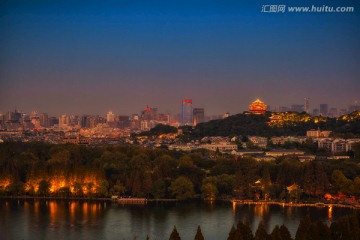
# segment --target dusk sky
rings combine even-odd
[[[160,112],[177,113],[181,111],[181,99],[192,98],[194,107],[204,107],[206,115],[243,112],[258,97],[272,107],[303,103],[304,96],[310,98],[310,109],[317,108],[321,102],[339,108],[346,107],[356,100],[360,100],[360,0],[308,0],[191,1],[20,1],[0,1],[0,114],[16,108],[28,112],[34,110],[52,115],[66,114],[105,114],[110,110],[117,114],[139,113],[146,105],[159,108]],[[283,4],[289,6],[355,6],[355,13],[261,13],[262,4]]]

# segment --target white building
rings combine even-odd
[[[235,144],[221,143],[217,143],[219,144],[203,144],[199,146],[199,148],[203,148],[208,150],[215,151],[219,150],[221,152],[231,151],[239,149],[237,148],[239,147]]]
[[[266,148],[267,146],[267,138],[265,137],[253,136],[249,136],[249,141],[250,141],[256,146],[262,148]]]
[[[307,131],[306,135],[307,137],[316,138],[328,138],[332,132],[333,131],[320,131],[320,129],[315,130],[313,129],[308,131]]]

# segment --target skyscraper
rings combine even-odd
[[[193,125],[195,126],[199,123],[205,122],[204,121],[204,108],[194,108],[193,111]]]
[[[112,111],[109,111],[107,115],[107,121],[108,123],[116,121],[115,120],[115,116]]]
[[[328,116],[331,117],[338,117],[338,112],[337,108],[330,108],[329,113],[328,111]]]
[[[304,101],[304,111],[309,114],[310,114],[310,111],[309,98],[306,98],[305,96]]]
[[[70,116],[65,114],[63,116],[62,114],[59,118],[59,128],[65,128],[69,126],[70,124]]]
[[[299,113],[304,111],[304,106],[302,105],[296,104],[292,104],[291,107],[291,111],[298,112],[299,112]]]
[[[192,99],[183,99],[182,104],[182,124],[185,125],[192,125],[193,123],[193,112],[192,103]]]
[[[327,116],[328,114],[328,104],[320,104],[320,115],[323,116]]]

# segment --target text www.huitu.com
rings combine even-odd
[[[339,7],[332,6],[328,6],[324,5],[318,6],[313,5],[311,6],[297,6],[277,5],[262,5],[261,12],[268,13],[283,13],[287,12],[294,13],[351,13],[355,11],[355,8],[352,6],[337,6]]]

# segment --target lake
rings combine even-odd
[[[195,202],[179,203],[175,202],[157,203],[149,203],[145,205],[125,205],[108,202],[92,201],[35,200],[14,200],[2,199],[0,203],[0,239],[8,240],[13,239],[72,239],[77,240],[84,239],[89,240],[110,239],[146,239],[147,234],[152,239],[168,239],[175,224],[182,239],[194,239],[197,227],[200,224],[205,240],[213,240],[226,239],[232,225],[241,220],[249,219],[254,233],[259,223],[262,219],[269,233],[275,225],[285,224],[294,237],[301,218],[307,215],[313,220],[320,220],[328,223],[354,211],[348,208],[310,207],[290,207],[275,205],[246,205],[238,204],[234,205],[230,202],[217,202],[212,204],[205,202]]]

